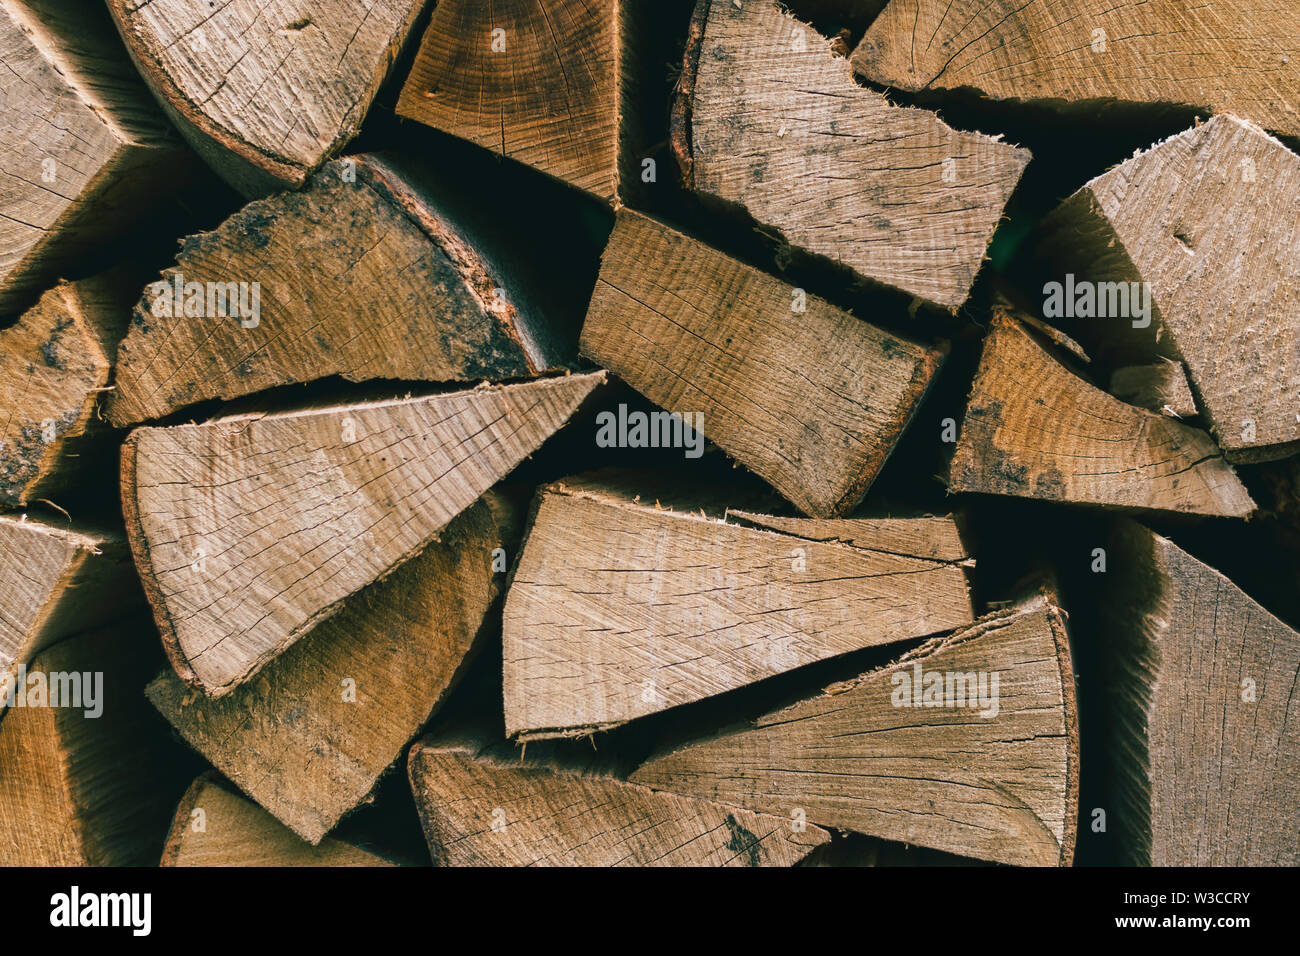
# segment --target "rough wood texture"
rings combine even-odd
[[[1037,595],[949,637],[933,639],[893,663],[734,729],[651,759],[629,778],[647,786],[784,816],[803,809],[809,822],[998,862],[1027,865],[1070,865],[1075,841],[1078,783],[1078,744],[1072,668],[1062,614],[1045,595]],[[944,675],[986,676],[988,689],[998,673],[996,716],[959,706],[900,706],[894,702],[918,670]]]
[[[1083,320],[1078,331],[1090,348],[1095,340],[1128,363],[1148,361],[1158,352],[1183,363],[1217,441],[1230,461],[1255,461],[1286,457],[1300,448],[1300,329],[1292,318],[1300,304],[1300,218],[1295,215],[1295,197],[1300,194],[1300,158],[1255,126],[1234,117],[1220,116],[1152,147],[1086,184],[1049,217],[1035,246],[1040,271],[1059,282],[1069,273],[1091,282],[1142,282],[1149,289],[1153,315],[1148,326],[1136,329],[1128,319]]]
[[[1120,831],[1114,836],[1132,864],[1162,866],[1296,866],[1300,859],[1296,809],[1300,801],[1300,716],[1293,705],[1300,666],[1300,634],[1262,608],[1221,574],[1134,522],[1115,523],[1107,548],[1109,566],[1098,634],[1103,640],[1107,672],[1102,676],[1108,708],[1106,752],[1113,758],[1107,771],[1116,785],[1116,802],[1110,810]]]
[[[391,866],[388,861],[339,840],[326,839],[313,846],[303,841],[264,810],[228,788],[213,774],[204,774],[195,780],[181,801],[159,865],[179,867],[292,867],[307,866],[356,867]]]
[[[605,375],[593,373],[423,397],[260,415],[231,416],[201,425],[135,429],[124,443],[122,462],[123,502],[131,548],[176,673],[214,697],[224,695],[337,609],[342,599],[384,575],[428,545],[451,520],[562,426]]]
[[[327,164],[304,191],[285,193],[247,205],[215,230],[186,238],[173,266],[145,291],[117,357],[116,385],[106,409],[112,422],[120,426],[160,417],[203,399],[236,397],[275,386],[338,375],[350,381],[398,379],[444,382],[532,376],[571,357],[552,339],[541,311],[531,305],[517,269],[499,243],[484,241],[474,221],[450,213],[419,174],[392,157],[365,155]],[[176,283],[198,283],[202,306],[176,308]],[[258,314],[246,319],[234,300],[250,312],[256,286]],[[219,300],[204,290],[231,287],[229,299]]]
[[[507,735],[528,739],[585,734],[734,689],[848,651],[953,630],[974,618],[962,554],[952,560],[936,560],[892,550],[906,539],[894,521],[879,530],[870,518],[835,521],[854,542],[817,540],[819,521],[802,537],[803,522],[793,519],[782,534],[637,502],[601,483],[577,481],[545,487],[511,584],[503,624],[504,692]]]
[[[614,200],[620,194],[628,120],[624,84],[629,81],[628,6],[627,0],[498,0],[488,5],[475,0],[439,0],[396,108],[398,115],[437,128],[524,163],[607,200]]]
[[[1255,508],[1250,496],[1207,433],[1164,416],[1124,403],[1087,382],[1059,362],[1013,318],[1004,313],[994,313],[949,474],[950,491],[1018,496],[1053,501],[1229,517],[1248,517]]]
[[[206,697],[166,670],[148,687],[147,696],[172,725],[218,769],[301,838],[314,845],[370,793],[381,773],[400,756],[401,750],[443,701],[468,661],[485,616],[506,576],[492,571],[493,549],[503,546],[513,552],[509,507],[492,490],[448,525],[440,539],[384,580],[349,598],[340,612],[272,662],[253,680],[216,701]]]
[[[1178,418],[1195,417],[1198,411],[1185,371],[1181,363],[1161,357],[1152,363],[1116,369],[1111,376],[1109,391],[1125,402]]]
[[[1300,9],[1286,0],[1237,0],[1231,3],[1189,4],[1181,0],[1120,0],[1102,5],[1080,0],[991,0],[967,8],[942,0],[893,0],[871,27],[851,58],[855,70],[871,81],[909,91],[974,89],[993,99],[1048,101],[1055,105],[1091,103],[1173,105],[1241,114],[1272,130],[1292,136],[1300,135]]]
[[[184,161],[179,147],[120,48],[103,10],[76,0],[3,0],[0,4],[0,59],[7,67],[0,76],[0,139],[5,145],[5,159],[0,172],[0,315],[23,308],[86,250],[100,246],[159,198],[166,195]]]
[[[183,783],[176,780],[165,725],[149,710],[140,689],[159,664],[156,641],[146,618],[79,635],[46,648],[28,667],[27,706],[12,708],[0,723],[0,866],[150,866],[156,864],[174,804]],[[51,689],[74,672],[81,680],[82,706],[31,706],[37,672]],[[98,717],[88,716],[84,688],[99,673]]]
[[[413,746],[408,764],[412,786],[434,863],[446,866],[789,866],[829,839],[829,833],[813,825],[797,832],[789,817],[770,816],[712,802],[660,793],[613,778],[579,774],[476,753],[472,746],[424,740]]]
[[[112,355],[125,329],[127,315],[111,281],[98,278],[71,283],[61,282],[49,291],[11,327],[0,332],[0,406],[6,410],[0,429],[0,505],[14,507],[76,489],[77,483],[89,480],[85,471],[77,475],[78,460],[93,439],[104,432],[97,414],[97,403],[108,385]]]
[[[702,414],[706,436],[770,483],[806,513],[826,517],[850,512],[862,499],[926,391],[942,360],[942,353],[890,335],[812,296],[803,296],[806,312],[795,312],[799,291],[642,215],[623,210],[616,220],[581,337],[581,351],[666,409],[687,415]]]
[[[0,716],[18,670],[43,648],[78,631],[91,628],[127,614],[139,601],[129,554],[124,541],[104,532],[80,533],[29,520],[0,515]]]
[[[856,85],[847,61],[830,54],[826,39],[767,0],[736,4],[729,0],[699,0],[708,5],[707,22],[686,56],[691,103],[677,110],[679,156],[689,141],[689,180],[698,191],[744,207],[759,223],[778,231],[793,246],[830,259],[866,277],[953,311],[965,301],[1005,204],[1030,158],[1029,153],[985,135],[955,131],[929,111],[892,106],[883,95]],[[679,127],[689,116],[689,133]]]
[[[165,110],[192,146],[221,176],[249,195],[263,194],[286,185],[296,186],[353,137],[421,9],[421,0],[304,0],[290,4],[232,0],[216,7],[179,0],[109,0],[108,5],[135,63]]]

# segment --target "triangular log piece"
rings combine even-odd
[[[1300,218],[1294,213],[1300,189],[1300,157],[1254,125],[1232,116],[1218,116],[1136,155],[1086,184],[1046,218],[1032,247],[1031,269],[1044,283],[1045,316],[1081,337],[1096,357],[1109,352],[1115,365],[1148,363],[1158,354],[1182,362],[1213,434],[1230,462],[1277,460],[1300,450],[1300,326],[1293,320],[1300,303]]]
[[[951,636],[930,641],[891,664],[734,729],[651,759],[629,778],[651,788],[713,800],[785,817],[798,814],[809,822],[997,862],[1028,865],[1070,865],[1077,825],[1078,747],[1073,678],[1063,616],[1047,595],[1037,595]]]
[[[140,609],[140,596],[127,544],[120,536],[98,531],[83,534],[23,518],[0,516],[0,717],[4,714],[5,701],[20,669],[39,651],[62,638],[103,624]]]
[[[122,456],[123,503],[130,543],[170,659],[178,674],[216,698],[249,679],[259,668],[336,610],[343,599],[383,576],[427,546],[450,521],[559,429],[606,376],[601,372],[414,398],[334,406],[266,415],[237,415],[198,425],[136,429],[127,437]]]
[[[571,488],[560,482],[543,489],[507,599],[503,627],[506,734],[528,739],[585,734],[738,688],[800,666],[859,649],[944,632],[968,624],[974,617],[961,550],[944,559],[909,555],[908,538],[932,538],[930,524],[952,519],[927,519],[911,533],[889,520],[879,529],[872,518],[817,522],[756,517],[752,520],[785,523],[781,533],[657,507],[590,483]],[[820,540],[828,523],[853,541]]]
[[[368,154],[328,163],[304,191],[283,193],[249,204],[212,231],[184,239],[176,263],[144,291],[118,355],[114,390],[108,404],[108,416],[118,427],[164,416],[187,405],[210,398],[228,399],[277,386],[337,375],[351,381],[390,379],[443,382],[527,378],[573,357],[575,343],[553,342],[541,311],[531,304],[522,271],[503,245],[440,201],[435,184],[397,158]]]
[[[1052,501],[1228,517],[1247,517],[1254,509],[1253,501],[1208,434],[1171,418],[1123,402],[1084,380],[1049,353],[1020,323],[1006,313],[994,313],[948,478],[950,491],[1006,495]]]
[[[74,0],[0,0],[0,60],[6,67],[0,80],[0,139],[5,145],[5,174],[0,183],[0,316],[26,307],[85,252],[98,249],[171,192],[193,167],[123,52],[103,6]]]
[[[1178,418],[1188,418],[1198,415],[1198,409],[1182,364],[1160,356],[1153,363],[1116,368],[1111,375],[1109,391],[1125,402]]]
[[[65,639],[42,651],[24,670],[0,726],[0,866],[151,866],[157,863],[176,800],[185,783],[176,777],[180,753],[171,743],[167,729],[145,702],[141,689],[160,664],[156,638],[146,616]]]
[[[181,800],[159,865],[177,867],[298,867],[302,866],[355,867],[392,866],[388,861],[339,840],[327,838],[314,845],[306,843],[264,810],[231,789],[214,773],[207,773],[197,778]]]
[[[686,425],[701,425],[706,436],[771,484],[804,512],[825,518],[851,511],[861,500],[919,404],[942,361],[942,353],[892,335],[642,215],[624,210],[618,214],[582,333],[581,351],[663,407],[682,416]]]
[[[254,679],[216,701],[208,698],[167,670],[146,689],[149,699],[182,735],[228,778],[307,842],[315,844],[370,793],[378,779],[444,699],[470,659],[483,620],[506,578],[492,568],[495,548],[515,549],[509,519],[513,513],[498,492],[490,491],[450,524],[440,539],[388,577],[348,599],[341,611],[268,665]]]
[[[704,194],[741,206],[759,223],[780,233],[791,245],[948,310],[956,310],[966,299],[1005,206],[1031,155],[985,134],[955,131],[930,111],[892,106],[883,94],[856,85],[848,61],[831,55],[827,40],[768,0],[698,0],[707,7],[707,18],[688,44],[682,93],[688,99],[676,108],[674,142],[689,185]]]
[[[297,186],[356,135],[371,103],[424,4],[418,0],[307,0],[289,5],[237,0],[215,6],[180,0],[109,0],[108,5],[135,64],[172,120],[201,157],[226,180],[248,195],[262,195],[284,186]]]
[[[95,438],[105,431],[97,415],[97,402],[107,389],[114,352],[125,330],[129,308],[121,300],[115,283],[105,277],[60,283],[48,291],[10,327],[0,332],[0,404],[7,412],[0,429],[0,506],[19,507],[75,489],[88,472],[75,473]]]
[[[408,771],[434,864],[454,866],[790,866],[831,837],[826,831],[793,818],[767,815],[709,801],[659,793],[615,778],[589,775],[478,753],[470,744],[444,744],[427,739],[412,746]]]
[[[853,66],[866,80],[911,92],[973,90],[998,101],[1040,101],[1057,108],[1133,105],[1190,108],[1239,113],[1272,130],[1289,136],[1300,136],[1300,63],[1294,55],[1300,44],[1300,8],[1278,0],[1248,0],[1212,5],[1189,4],[1182,0],[1126,0],[1100,5],[1084,0],[992,0],[959,11],[949,0],[891,0],[852,55]]]
[[[640,157],[635,155],[637,97],[631,95],[639,70],[636,45],[646,38],[637,17],[668,14],[661,4],[646,4],[631,0],[496,0],[488,5],[477,0],[439,0],[395,109],[398,115],[454,135],[532,167],[608,201],[624,196],[641,174]]]
[[[1109,708],[1103,719],[1107,741],[1099,750],[1112,759],[1105,779],[1112,781],[1114,838],[1130,863],[1146,866],[1295,866],[1300,863],[1300,836],[1295,808],[1300,804],[1300,712],[1295,705],[1297,679],[1300,674],[1300,634],[1256,603],[1223,575],[1133,521],[1115,522],[1107,548],[1108,572],[1097,602],[1103,616],[1097,629],[1107,670],[1099,680]]]

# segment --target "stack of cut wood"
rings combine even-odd
[[[228,1],[0,0],[0,131],[9,145],[0,195],[0,864],[226,866],[534,865],[1300,864],[1300,591],[1274,578],[1300,561],[1300,103],[1300,13],[1272,0],[1191,8],[1176,0],[1134,0],[1097,12],[1083,0],[791,0],[413,0]],[[1099,157],[1085,178],[1057,158]]]

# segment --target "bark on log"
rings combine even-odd
[[[289,5],[233,0],[214,8],[181,0],[109,0],[108,5],[134,62],[166,112],[198,154],[234,187],[251,196],[299,185],[356,134],[371,103],[423,6],[421,0],[308,0]]]
[[[1108,668],[1101,678],[1109,713],[1105,714],[1107,773],[1115,791],[1110,813],[1117,824],[1115,838],[1130,863],[1146,866],[1296,866],[1300,861],[1300,716],[1293,705],[1300,664],[1300,634],[1257,604],[1223,575],[1133,521],[1115,522],[1107,545],[1109,589],[1100,597],[1102,652]]]
[[[137,429],[126,439],[122,459],[123,503],[131,546],[169,656],[178,674],[215,698],[227,693],[338,608],[342,600],[424,549],[450,521],[561,427],[605,377],[603,372],[438,395],[272,414],[231,416],[201,425]]]
[[[478,753],[474,745],[425,739],[412,748],[408,771],[435,864],[454,866],[790,866],[831,836],[815,825],[797,829],[791,819],[757,813],[708,801],[660,793],[614,778],[582,774]]]
[[[1078,744],[1073,672],[1063,616],[1050,595],[1038,594],[950,636],[931,640],[893,663],[734,729],[650,759],[629,778],[647,786],[784,816],[802,811],[808,822],[998,862],[1026,865],[1070,865],[1074,851],[1078,792]],[[995,702],[979,711],[962,705],[955,677],[985,680],[983,699]]]
[[[49,291],[11,327],[0,332],[0,406],[8,412],[0,429],[0,506],[14,507],[76,491],[80,483],[94,479],[82,458],[94,454],[107,436],[98,413],[98,402],[108,387],[113,355],[125,329],[129,309],[113,277],[103,276],[74,282],[61,282]]]
[[[0,718],[19,670],[38,652],[63,638],[125,616],[139,606],[139,593],[125,540],[104,532],[78,533],[31,520],[0,516]]]
[[[147,618],[138,618],[109,628],[80,634],[45,649],[27,668],[24,706],[13,706],[0,723],[0,866],[153,866],[157,861],[182,781],[175,779],[176,766],[164,726],[145,704],[141,690],[160,660]]]
[[[741,687],[800,666],[859,649],[951,630],[969,623],[974,616],[964,565],[969,564],[951,519],[920,519],[915,523],[866,519],[814,522],[742,515],[760,527],[748,527],[678,510],[662,510],[599,481],[575,479],[543,488],[503,613],[504,693],[507,735],[525,739],[583,735]],[[779,533],[761,528],[765,521],[785,525]],[[950,557],[928,558],[937,547]]]
[[[1300,57],[1300,10],[1285,0],[1246,0],[1229,4],[1189,5],[1179,0],[1120,0],[1100,7],[1083,0],[994,0],[959,12],[946,0],[893,0],[872,26],[851,58],[855,69],[868,80],[913,92],[973,89],[992,99],[1045,102],[1054,106],[1104,105],[1112,111],[1119,104],[1195,108],[1239,114],[1284,135],[1300,136]]]
[[[922,399],[942,361],[942,353],[892,335],[638,213],[620,211],[606,252],[581,338],[581,351],[665,408],[683,414],[689,424],[702,414],[704,434],[809,514],[827,518],[851,511],[861,500]]]
[[[681,96],[688,98],[674,110],[674,143],[689,185],[703,194],[743,207],[758,223],[777,231],[794,247],[831,260],[863,276],[954,312],[965,301],[1002,212],[1031,155],[987,135],[955,131],[929,111],[892,106],[882,94],[857,86],[847,61],[831,55],[826,41],[810,26],[787,15],[777,4],[763,0],[736,5],[729,0],[699,0],[708,12],[688,47]]]
[[[1150,361],[1158,353],[1183,363],[1216,439],[1230,462],[1266,461],[1294,454],[1300,444],[1300,332],[1292,318],[1300,301],[1300,218],[1295,214],[1300,190],[1300,157],[1250,123],[1231,116],[1221,116],[1156,145],[1084,185],[1046,220],[1035,246],[1034,272],[1065,286],[1070,275],[1082,297],[1091,283],[1138,283],[1119,287],[1096,286],[1098,301],[1106,288],[1150,292],[1151,316],[1076,320],[1077,334],[1097,357],[1106,349],[1123,364]]]
[[[518,262],[517,251],[449,207],[436,184],[399,158],[367,154],[327,164],[304,192],[281,194],[249,204],[215,230],[185,239],[174,266],[144,292],[118,354],[115,387],[107,407],[110,420],[119,427],[162,416],[200,400],[241,396],[267,388],[339,375],[350,381],[397,379],[440,382],[523,378],[571,360],[577,344],[554,334],[543,309],[531,302],[528,264]]]
[[[394,865],[381,858],[337,839],[323,839],[317,846],[306,843],[264,810],[229,788],[212,772],[196,778],[177,808],[174,821],[159,865],[175,867],[373,867]]]
[[[0,183],[0,316],[23,308],[86,252],[100,247],[171,190],[188,166],[183,150],[131,67],[103,11],[74,0],[3,0],[0,4],[0,60],[8,67],[0,79],[0,139],[7,147]]]
[[[1208,434],[1162,415],[1126,404],[1084,380],[1058,361],[1009,314],[994,313],[949,474],[949,491],[1004,495],[1139,510],[1244,518],[1253,513],[1255,504]]]
[[[176,729],[218,769],[301,838],[314,845],[371,792],[378,779],[450,692],[474,653],[483,619],[499,593],[506,575],[493,571],[494,548],[514,549],[514,512],[504,497],[491,490],[450,524],[441,538],[384,580],[349,598],[340,612],[272,662],[253,680],[216,701],[187,686],[169,669],[148,687],[147,696]]]

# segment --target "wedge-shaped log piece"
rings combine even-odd
[[[942,360],[942,353],[896,337],[642,215],[621,210],[605,254],[581,339],[582,353],[611,370],[656,403],[683,416],[687,424],[702,422],[706,436],[772,485],[806,513],[826,518],[851,511],[861,500],[919,404]],[[807,307],[801,315],[791,309],[799,301]]]
[[[105,430],[96,414],[96,404],[106,389],[112,365],[111,358],[126,328],[127,312],[111,279],[97,278],[70,283],[62,281],[49,291],[11,327],[0,332],[0,406],[7,410],[0,432],[0,505],[14,507],[76,489],[78,482],[97,478],[85,469],[77,473],[83,454]]]
[[[197,153],[234,186],[252,196],[300,183],[353,137],[423,5],[419,0],[309,0],[288,4],[236,0],[213,7],[180,0],[109,0],[109,7],[135,63],[161,104]]]
[[[0,4],[0,60],[7,66],[0,78],[0,136],[5,144],[4,170],[0,182],[0,316],[26,306],[42,287],[51,283],[82,254],[118,233],[152,203],[165,196],[187,168],[180,140],[174,136],[126,57],[101,6],[70,0],[3,0]]]
[[[1300,9],[1282,0],[1242,0],[1224,4],[1196,5],[1177,0],[1126,0],[1100,5],[1084,0],[994,0],[959,11],[947,0],[892,0],[852,55],[853,68],[870,81],[913,92],[973,89],[991,98],[1018,101],[1048,101],[1054,106],[1085,104],[1179,106],[1238,113],[1282,134],[1300,136]]]
[[[408,771],[434,864],[460,866],[791,866],[831,836],[816,826],[796,827],[790,817],[771,816],[708,801],[660,793],[611,777],[582,774],[477,752],[473,745],[422,740],[412,748]]]
[[[63,640],[41,652],[28,666],[0,725],[0,866],[155,866],[184,780],[176,778],[178,751],[172,746],[166,727],[145,703],[141,690],[161,659],[148,617],[140,617]]]
[[[504,691],[507,734],[532,738],[588,733],[740,687],[812,662],[862,648],[949,631],[970,622],[974,616],[961,554],[956,560],[938,560],[870,548],[878,536],[886,547],[898,546],[891,522],[879,531],[871,518],[834,521],[854,537],[853,543],[800,536],[804,523],[795,518],[781,534],[640,503],[596,483],[560,483],[544,488],[509,592],[504,617]]]
[[[953,311],[965,301],[1004,207],[1031,155],[986,135],[955,131],[929,111],[892,106],[882,94],[857,86],[847,61],[831,55],[826,42],[812,27],[788,16],[771,0],[700,0],[708,16],[688,46],[681,96],[688,98],[675,109],[674,144],[689,184],[702,193],[743,206],[759,223],[778,231],[793,246],[848,267],[860,275]]]
[[[159,865],[175,867],[378,867],[393,865],[389,861],[340,840],[327,838],[314,845],[305,842],[263,809],[233,790],[214,773],[205,773],[195,780],[180,802]]]
[[[1037,595],[947,638],[935,638],[888,666],[865,674],[736,729],[651,759],[629,778],[652,788],[694,796],[787,817],[801,809],[809,822],[998,862],[1028,865],[1070,865],[1074,849],[1078,786],[1078,747],[1073,678],[1063,616],[1047,596]]]
[[[215,698],[230,691],[338,608],[341,601],[421,551],[456,516],[562,426],[605,375],[593,373],[416,398],[329,407],[268,415],[239,415],[197,425],[137,429],[127,438],[122,456],[123,504],[131,547],[170,658],[178,674]]]
[[[1226,517],[1247,517],[1254,509],[1253,501],[1208,434],[1171,418],[1126,404],[1087,382],[1058,361],[1015,319],[1004,313],[994,313],[948,478],[950,491],[1018,496],[1053,501]]]
[[[439,0],[395,109],[399,115],[457,136],[524,163],[606,200],[616,199],[629,179],[640,174],[639,158],[631,155],[629,139],[638,100],[634,93],[635,44],[645,33],[634,23],[639,8],[645,14],[663,13],[633,0],[503,0],[489,4],[474,0]]]
[[[0,717],[19,670],[40,650],[63,638],[141,609],[128,549],[122,537],[100,532],[81,533],[29,520],[0,515]]]
[[[504,244],[440,202],[435,184],[397,158],[365,155],[328,164],[305,191],[284,193],[247,205],[215,230],[185,239],[175,265],[145,291],[117,357],[115,388],[107,407],[110,419],[119,426],[161,417],[186,405],[210,398],[228,399],[276,386],[338,375],[350,381],[397,379],[443,382],[519,378],[537,374],[572,357],[574,342],[562,343],[549,333],[540,309],[530,304],[523,267]]]
[[[505,523],[511,512],[497,493],[490,491],[450,524],[440,539],[387,578],[347,600],[342,611],[266,666],[255,679],[215,701],[190,688],[169,669],[148,686],[148,697],[173,726],[217,768],[300,837],[314,845],[371,792],[377,780],[443,700],[468,661],[483,619],[506,576],[492,571],[493,549],[513,546],[508,528],[498,527],[496,515]]]
[[[1152,363],[1118,368],[1111,375],[1109,392],[1126,402],[1179,418],[1197,416],[1198,410],[1185,371],[1181,363],[1161,357]]]
[[[1300,716],[1293,701],[1300,668],[1300,634],[1261,607],[1221,574],[1133,521],[1115,523],[1107,549],[1110,572],[1098,603],[1103,617],[1097,635],[1103,642],[1106,744],[1100,750],[1112,758],[1106,777],[1113,782],[1112,819],[1117,820],[1116,842],[1133,864],[1163,866],[1296,866],[1300,861],[1297,809],[1300,804]]]
[[[1182,361],[1216,440],[1230,461],[1247,462],[1286,458],[1300,447],[1300,327],[1293,319],[1300,302],[1300,218],[1295,214],[1300,190],[1300,157],[1253,125],[1230,115],[1218,117],[1152,147],[1086,184],[1048,217],[1035,244],[1038,271],[1058,285],[1061,322],[1076,316],[1077,333],[1098,356],[1108,347],[1120,364],[1151,361],[1157,353]],[[1089,318],[1103,302],[1108,312],[1139,294],[1150,302],[1149,316]],[[1098,306],[1089,307],[1087,299],[1093,289]]]

